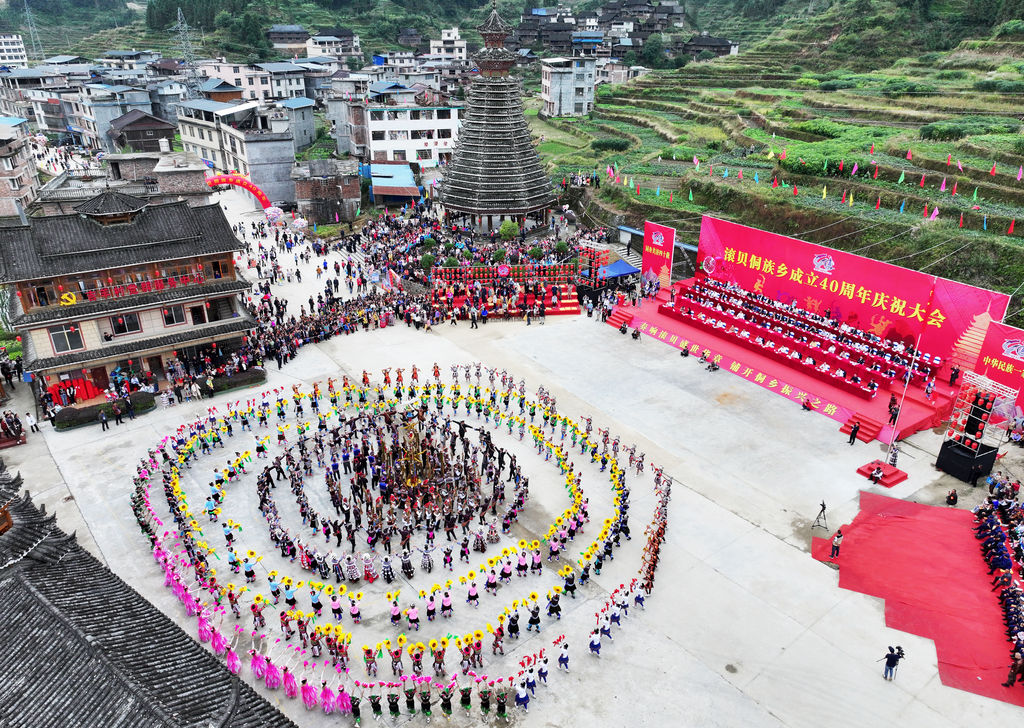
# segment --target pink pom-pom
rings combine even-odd
[[[226,665],[228,670],[233,674],[238,674],[241,668],[241,661],[235,650],[228,649],[226,657]]]

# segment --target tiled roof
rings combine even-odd
[[[0,283],[101,270],[114,267],[150,263],[239,250],[241,246],[218,204],[190,207],[185,200],[163,204],[146,206],[130,222],[105,226],[79,214],[29,218],[29,225],[0,226]]]
[[[25,369],[31,371],[47,370],[59,367],[71,367],[88,362],[105,360],[116,357],[140,356],[148,351],[162,351],[172,347],[241,333],[248,330],[255,324],[250,315],[246,314],[228,320],[224,323],[216,326],[192,327],[182,327],[175,334],[143,339],[133,339],[122,344],[85,350],[33,360],[29,360],[26,355]]]
[[[0,639],[13,648],[6,651],[0,670],[0,713],[6,726],[73,726],[197,728],[216,725],[241,728],[292,727],[293,723],[220,664],[219,660],[194,640],[55,525],[54,518],[35,506],[28,495],[20,495],[21,479],[12,477],[0,461],[0,504],[9,504],[14,526],[0,537]]]
[[[105,190],[104,192],[74,207],[77,212],[87,215],[97,215],[120,214],[140,211],[148,204],[146,200],[113,190]]]

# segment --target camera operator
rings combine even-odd
[[[892,681],[894,679],[895,671],[901,659],[905,657],[904,649],[900,646],[893,647],[889,646],[889,652],[881,659],[885,661],[885,666],[883,674],[884,679]]]

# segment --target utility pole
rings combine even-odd
[[[200,83],[198,71],[196,65],[196,59],[191,38],[191,32],[180,6],[177,11],[177,22],[173,28],[177,35],[177,45],[181,60],[185,77],[186,95],[187,99],[195,99],[200,97]]]
[[[33,13],[30,8],[28,0],[24,0],[25,16],[25,23],[30,42],[30,46],[34,60],[41,61],[44,57],[43,48],[39,36]]]

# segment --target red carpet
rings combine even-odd
[[[620,311],[633,315],[630,327],[677,349],[685,343],[699,345],[698,358],[704,349],[723,357],[719,363],[722,372],[730,372],[792,400],[798,405],[808,398],[817,412],[844,424],[857,413],[882,423],[888,423],[889,390],[881,388],[873,399],[867,399],[828,383],[777,360],[760,354],[725,336],[720,337],[657,311],[663,300],[644,300],[636,309],[628,304],[616,308],[616,316]],[[911,387],[902,409],[899,422],[899,439],[936,425],[940,419],[936,409],[949,410],[951,387],[939,382],[936,389],[938,406],[928,402],[919,388]],[[884,424],[876,438],[888,445],[893,429]],[[683,366],[697,366],[692,357]]]
[[[838,560],[841,588],[885,599],[886,626],[935,641],[940,680],[945,685],[1024,707],[1024,688],[1002,688],[1010,664],[1009,649],[997,594],[991,591],[990,575],[973,532],[971,512],[961,509],[916,504],[861,491],[859,513],[852,523],[841,527],[845,537]],[[831,536],[812,540],[812,557],[828,562]]]

